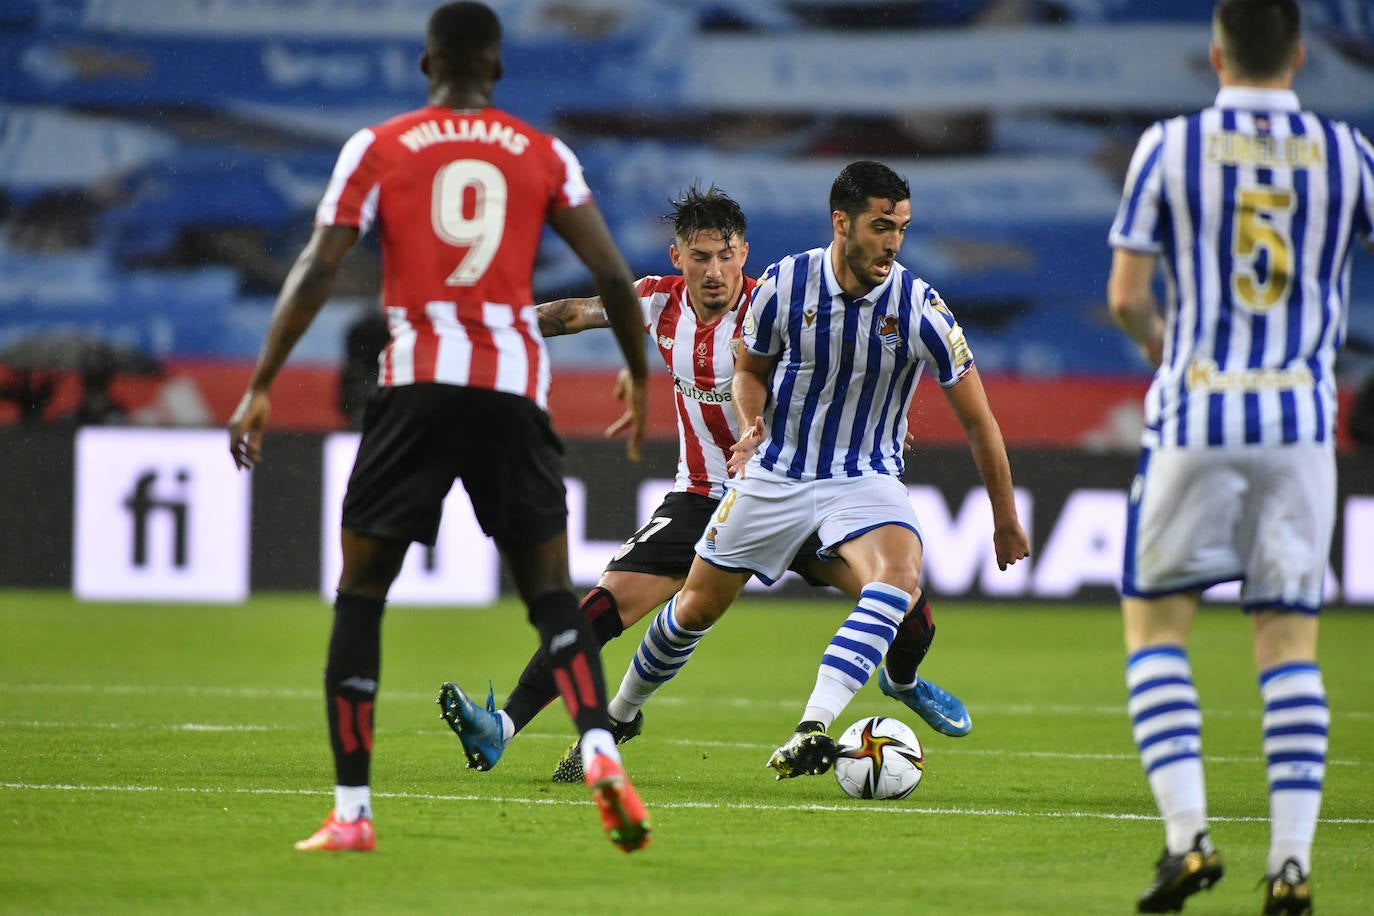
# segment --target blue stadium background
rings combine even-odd
[[[1210,4],[1201,0],[916,0],[910,3],[857,0],[493,0],[506,25],[507,78],[498,86],[496,103],[561,136],[580,154],[607,219],[638,274],[669,271],[662,214],[671,195],[695,181],[717,183],[739,199],[751,217],[752,268],[829,237],[825,195],[837,167],[854,158],[881,158],[911,179],[915,220],[902,260],[942,290],[971,332],[983,370],[1049,378],[1069,374],[1143,374],[1146,367],[1111,325],[1102,299],[1109,257],[1104,239],[1133,143],[1149,121],[1202,106],[1216,93],[1206,58]],[[340,143],[358,127],[423,103],[424,83],[415,66],[429,0],[5,0],[0,5],[0,347],[34,333],[80,328],[165,358],[249,361],[255,355],[277,287],[302,243]],[[1310,62],[1296,86],[1306,105],[1374,132],[1374,5],[1364,0],[1309,0],[1303,3]],[[376,249],[366,244],[294,360],[337,365],[346,327],[377,297]],[[1351,349],[1342,362],[1342,381],[1352,386],[1374,369],[1374,265],[1356,263]],[[565,247],[546,244],[535,283],[540,298],[582,291],[586,280]],[[555,354],[563,364],[612,364],[615,350],[592,335],[558,342]]]

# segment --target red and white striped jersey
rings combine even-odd
[[[690,304],[683,276],[648,276],[638,281],[637,288],[647,329],[673,380],[679,440],[679,457],[674,490],[721,498],[727,473],[726,466],[731,446],[738,440],[738,426],[732,403],[731,385],[743,314],[755,286],[755,279],[745,277],[739,300],[713,324],[703,324]]]
[[[587,204],[592,199],[576,156],[559,140],[494,107],[464,112],[431,105],[359,131],[345,143],[316,216],[317,225],[355,226],[365,232],[374,221],[379,225],[383,271],[382,302],[392,337],[381,358],[380,384],[388,387],[431,381],[523,395],[546,409],[551,370],[533,304],[532,271],[546,217],[557,208]]]

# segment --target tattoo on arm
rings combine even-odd
[[[543,303],[536,307],[541,336],[551,337],[577,333],[587,329],[608,327],[609,323],[599,297],[589,298],[566,298]]]

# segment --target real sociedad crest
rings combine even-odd
[[[890,315],[883,315],[878,322],[878,333],[885,345],[895,348],[901,344],[901,336],[897,317]]]

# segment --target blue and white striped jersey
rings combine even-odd
[[[1336,405],[1335,356],[1345,337],[1352,242],[1374,237],[1374,150],[1367,139],[1352,127],[1302,110],[1293,92],[1225,86],[1211,108],[1154,124],[1141,136],[1109,239],[1112,247],[1162,255],[1167,286],[1164,358],[1147,396],[1145,445],[1194,448],[1333,441]]]
[[[801,480],[881,474],[900,476],[908,410],[923,366],[929,364],[939,384],[946,388],[958,382],[974,363],[961,329],[936,291],[896,262],[883,284],[857,300],[843,293],[833,273],[828,246],[789,256],[768,267],[758,285],[745,318],[743,340],[749,351],[760,356],[779,356],[765,418],[770,434],[750,462],[774,473]]]

